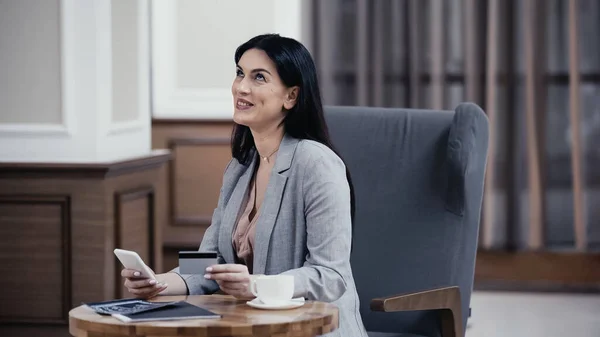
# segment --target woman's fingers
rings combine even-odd
[[[149,286],[149,285],[142,287],[137,288],[133,288],[127,287],[127,289],[129,292],[137,297],[148,298],[153,297],[157,295],[162,291],[166,289],[168,285],[166,284],[157,284]]]
[[[221,289],[225,291],[225,289],[233,291],[245,291],[248,287],[248,283],[242,282],[235,282],[217,281],[218,284]]]
[[[205,274],[205,278],[217,281],[238,282],[248,281],[250,276],[246,273],[234,272],[221,272],[219,273],[213,273]]]
[[[137,297],[142,298],[150,298],[155,296],[167,288],[167,284],[156,287],[132,288],[128,288],[129,292]]]
[[[157,280],[151,279],[145,277],[141,277],[141,273],[138,270],[124,269],[121,272],[122,277],[125,278],[124,285],[128,290],[133,295],[138,298],[147,298],[154,297],[167,288],[167,285],[159,283]]]
[[[247,266],[239,264],[219,264],[208,267],[206,271],[209,273],[213,274],[220,273],[248,273],[248,271]]]
[[[121,274],[122,277],[129,278],[143,278],[145,277],[141,277],[141,273],[139,271],[130,269],[122,269]]]
[[[124,285],[128,288],[132,288],[134,289],[148,287],[152,287],[156,288],[162,286],[156,283],[159,283],[155,280],[151,279],[134,279],[126,278]]]

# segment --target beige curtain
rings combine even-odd
[[[312,51],[316,59],[326,104],[343,105],[452,109],[461,101],[474,101],[484,108],[491,122],[491,143],[481,228],[480,249],[547,249],[591,250],[600,248],[600,37],[600,0],[315,0],[312,4]]]

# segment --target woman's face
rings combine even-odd
[[[236,123],[247,126],[256,131],[267,130],[278,124],[284,119],[286,111],[292,108],[297,100],[298,87],[287,88],[281,80],[276,70],[276,66],[264,51],[257,49],[250,49],[242,55],[237,65],[236,76],[232,86],[232,91],[234,107],[234,113],[233,118]]]

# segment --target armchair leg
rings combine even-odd
[[[462,327],[462,322],[454,316],[452,310],[448,309],[444,309],[440,311],[441,325],[441,337],[464,337],[464,333]]]

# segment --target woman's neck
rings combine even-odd
[[[267,129],[258,131],[252,130],[253,139],[258,152],[261,157],[270,157],[278,148],[284,135],[284,127],[283,123],[282,123]]]

